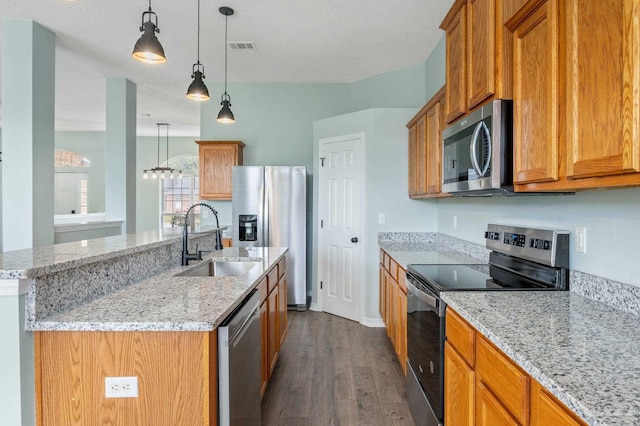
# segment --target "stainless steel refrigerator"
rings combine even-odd
[[[287,260],[287,301],[290,309],[305,310],[307,305],[306,262],[306,168],[302,166],[235,166],[233,170],[232,209],[232,226],[233,234],[232,243],[234,247],[288,247]]]

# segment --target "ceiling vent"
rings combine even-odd
[[[232,50],[245,50],[243,51],[252,50],[256,50],[256,45],[252,42],[228,42],[228,47]]]

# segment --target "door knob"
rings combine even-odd
[[[351,237],[351,241],[352,243],[356,243],[358,242],[358,238],[357,237],[353,237],[352,239]]]

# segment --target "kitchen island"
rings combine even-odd
[[[216,416],[217,381],[216,370],[217,337],[216,328],[284,259],[287,248],[228,248],[203,255],[204,261],[254,261],[257,265],[241,276],[213,277],[175,276],[197,266],[194,261],[190,266],[180,266],[181,237],[149,233],[112,237],[4,253],[0,261],[0,303],[9,302],[16,310],[1,332],[18,345],[6,348],[5,352],[16,352],[19,363],[0,367],[6,380],[0,386],[2,394],[21,395],[6,400],[7,409],[0,417],[2,424],[103,424],[105,419],[117,424],[153,421],[160,418],[174,419],[182,424],[202,423],[209,420],[214,424]],[[139,398],[104,399],[106,376],[139,376]],[[207,250],[214,240],[207,234],[196,236],[189,242]],[[42,395],[55,396],[56,410],[43,404]],[[54,419],[43,417],[43,412],[60,416]],[[37,420],[34,415],[36,403],[30,395],[34,395],[38,405]],[[61,367],[61,371],[50,370],[50,366]]]

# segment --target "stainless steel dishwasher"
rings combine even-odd
[[[224,426],[233,425],[261,425],[261,402],[260,398],[261,376],[261,331],[259,309],[259,294],[255,289],[223,322],[218,328],[219,404],[219,413],[220,425]]]

